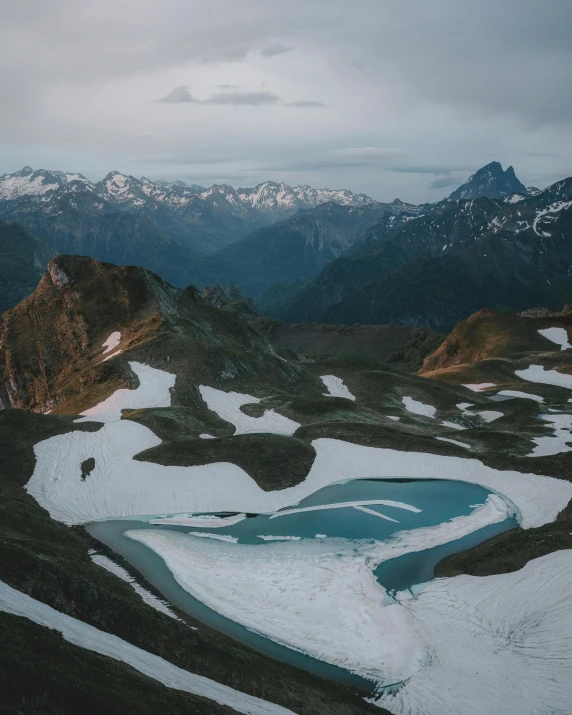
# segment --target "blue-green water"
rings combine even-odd
[[[352,507],[308,511],[289,514],[274,519],[269,515],[252,515],[237,524],[216,529],[148,524],[155,515],[133,519],[96,522],[88,526],[88,531],[96,538],[121,555],[174,605],[206,624],[278,660],[288,662],[327,678],[371,693],[371,685],[348,672],[282,646],[254,633],[211,610],[180,587],[161,558],[146,546],[124,536],[125,531],[133,529],[167,529],[187,533],[196,531],[236,537],[239,543],[258,544],[264,549],[268,542],[260,539],[261,535],[313,538],[317,535],[355,540],[371,539],[383,542],[397,532],[438,525],[453,518],[470,514],[476,505],[485,502],[491,491],[475,484],[445,480],[377,479],[371,478],[338,483],[321,489],[300,502],[296,508],[347,502],[363,502],[380,499],[402,502],[420,509],[419,513],[388,505],[366,505],[366,508],[397,521],[390,521]],[[511,517],[500,523],[491,525],[444,545],[408,554],[382,563],[374,572],[379,582],[390,592],[398,592],[433,579],[435,565],[446,556],[472,547],[502,532],[518,526],[517,518]]]

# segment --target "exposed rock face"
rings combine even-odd
[[[224,288],[218,285],[210,285],[205,287],[202,292],[202,296],[208,303],[217,308],[232,310],[239,313],[257,315],[252,298],[245,298],[240,289],[236,283],[232,283]]]
[[[480,197],[499,198],[513,194],[527,195],[528,191],[516,176],[512,165],[504,171],[500,162],[493,161],[480,169],[468,179],[466,183],[461,186],[450,195],[449,199],[456,201],[463,199],[473,200]]]
[[[233,286],[225,291],[217,287],[210,292],[221,302],[223,310],[213,307],[192,285],[183,291],[172,286],[156,275],[137,267],[121,267],[80,256],[59,256],[50,261],[49,267],[33,294],[5,313],[0,324],[0,400],[3,407],[17,407],[43,412],[54,409],[61,413],[74,414],[103,400],[119,387],[137,387],[137,378],[129,366],[129,360],[155,364],[178,375],[174,402],[199,400],[196,381],[218,384],[226,380],[246,393],[269,382],[272,386],[297,384],[300,380],[299,369],[279,359],[270,344],[250,328],[236,313],[248,311],[248,303]],[[120,332],[120,340],[113,353],[104,354],[104,343],[113,332]]]
[[[52,260],[48,263],[47,270],[54,285],[58,287],[62,287],[69,284],[70,280],[69,276],[65,272],[62,267],[58,264],[57,260]]]
[[[123,268],[100,263],[90,258],[61,256],[50,260],[47,270],[33,294],[4,314],[0,327],[0,399],[4,405],[44,411],[53,408],[67,391],[80,392],[89,385],[113,378],[128,386],[131,381],[122,376],[110,363],[101,362],[101,344],[109,333],[124,325],[148,320],[158,309],[157,302],[148,284],[146,272],[138,268]]]

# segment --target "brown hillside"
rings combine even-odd
[[[425,359],[419,373],[424,375],[486,360],[515,359],[532,352],[551,352],[559,349],[555,344],[538,333],[539,329],[550,327],[562,327],[569,330],[572,335],[572,316],[534,317],[523,317],[519,315],[507,313],[498,314],[488,310],[482,310],[459,323],[452,332],[438,348]]]

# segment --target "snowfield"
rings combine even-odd
[[[121,408],[170,405],[170,389],[174,384],[174,375],[132,361],[131,366],[139,377],[140,385],[136,390],[120,389],[105,401],[87,411],[81,421],[91,418],[104,423],[98,432],[73,432],[53,437],[35,445],[36,467],[25,489],[56,519],[70,525],[123,516],[220,512],[269,513],[293,505],[321,488],[338,481],[372,477],[410,477],[460,480],[478,484],[502,493],[519,507],[524,528],[538,526],[554,520],[572,497],[572,484],[550,477],[493,469],[474,459],[362,446],[340,440],[321,438],[313,441],[316,457],[306,479],[296,486],[266,493],[242,468],[227,461],[191,467],[166,466],[133,460],[135,455],[162,442],[148,427],[120,418]],[[95,458],[95,467],[85,481],[81,477],[81,463],[88,458]],[[230,402],[219,401],[224,407],[236,400],[237,393],[230,393]],[[261,420],[260,429],[264,432],[264,418],[250,418],[246,419]],[[231,415],[242,414],[235,406]]]
[[[517,572],[485,577],[462,576],[434,580],[427,585],[417,600],[401,601],[411,618],[421,624],[426,641],[430,646],[430,655],[422,667],[396,695],[381,697],[377,703],[398,715],[565,715],[569,713],[572,700],[572,640],[571,635],[572,609],[569,595],[572,588],[572,551],[565,549],[534,560]]]
[[[32,598],[0,581],[0,611],[29,619],[37,624],[60,632],[67,642],[124,663],[146,676],[170,688],[197,695],[227,706],[246,715],[293,715],[291,711],[280,706],[240,692],[210,679],[191,673],[172,664],[160,657],[138,648],[114,635],[99,630],[90,625],[62,613]]]
[[[349,399],[355,402],[356,397],[352,394],[344,383],[342,379],[333,375],[324,375],[319,377],[326,387],[328,391],[325,395],[328,396],[339,397]]]
[[[161,443],[158,437],[142,424],[120,419],[122,408],[168,406],[175,376],[132,361],[141,385],[135,390],[122,389],[84,413],[81,421],[94,420],[103,423],[98,432],[71,432],[35,444],[36,467],[25,489],[55,518],[69,525],[114,517],[160,514],[211,521],[216,512],[271,513],[292,506],[324,486],[347,479],[395,477],[448,479],[476,483],[507,497],[506,501],[493,493],[469,515],[432,527],[399,532],[385,542],[357,542],[321,537],[286,542],[272,541],[256,546],[234,543],[234,538],[199,531],[192,535],[163,530],[130,531],[128,535],[158,552],[183,587],[213,609],[280,643],[356,672],[381,686],[406,681],[396,695],[379,694],[378,702],[397,715],[512,715],[516,712],[566,715],[572,698],[572,639],[570,635],[572,574],[572,551],[560,551],[536,560],[515,574],[477,578],[464,576],[430,582],[415,601],[407,591],[392,601],[374,578],[373,570],[381,561],[448,542],[505,518],[514,503],[525,529],[552,522],[572,497],[572,483],[548,477],[493,469],[474,459],[362,446],[340,440],[323,438],[312,441],[317,456],[305,480],[294,487],[265,493],[238,465],[222,462],[192,467],[170,467],[133,460],[138,453]],[[243,713],[283,713],[287,711],[186,672],[111,635],[63,615],[0,583],[0,608],[61,631],[68,640],[127,663],[165,684],[223,702]],[[200,389],[209,408],[234,425],[238,433],[272,430],[291,434],[298,425],[269,409],[258,419],[241,413],[240,406],[259,399],[204,387]],[[96,466],[84,480],[81,476],[81,463],[92,456]],[[564,429],[559,415],[553,415],[557,430]],[[385,504],[415,511],[411,504]],[[353,507],[368,510],[362,501]]]

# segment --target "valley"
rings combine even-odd
[[[513,712],[515,683],[528,682],[519,702],[543,702],[548,687],[554,704],[569,698],[566,642],[546,635],[559,632],[570,613],[566,598],[570,571],[572,483],[569,478],[570,361],[568,312],[535,311],[523,316],[480,311],[444,338],[419,329],[370,327],[348,330],[270,323],[251,312],[237,313],[221,292],[217,308],[197,289],[180,290],[142,269],[117,267],[88,258],[61,256],[52,260],[36,291],[3,317],[0,357],[4,377],[0,421],[5,466],[1,609],[7,614],[21,613],[40,626],[52,621],[39,601],[57,612],[65,636],[69,617],[109,633],[183,670],[263,700],[262,708],[282,707],[292,712],[414,712],[439,711],[475,712],[476,702],[469,669],[461,676],[453,663],[496,661],[476,712]],[[554,578],[553,606],[539,614],[537,590]],[[76,698],[72,684],[61,690],[47,670],[40,679],[56,697]],[[548,649],[563,667],[537,668],[537,648]],[[530,655],[523,658],[501,634],[515,628]],[[407,346],[430,352],[411,371]],[[18,633],[5,656],[15,663],[22,636]],[[231,692],[213,699],[243,711]],[[80,647],[107,654],[108,645],[92,645],[81,636]],[[176,687],[201,698],[208,692],[193,684]],[[172,638],[191,647],[171,652]],[[146,621],[136,638],[133,627]]]

